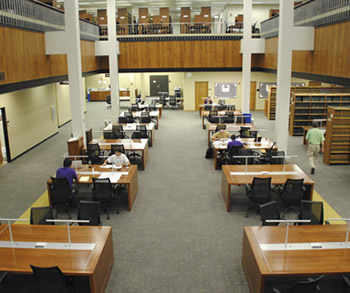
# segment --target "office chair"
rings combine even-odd
[[[170,96],[169,99],[168,106],[172,109],[177,109],[177,101],[175,96]]]
[[[159,104],[160,104],[164,105],[162,106],[165,107],[167,102],[166,103],[166,99],[165,95],[161,95],[159,98],[159,102],[158,100]]]
[[[213,107],[211,104],[206,104],[204,107],[204,111],[212,111]]]
[[[123,125],[112,125],[112,137],[115,139],[124,139],[126,137],[125,134],[124,130],[123,129]]]
[[[149,112],[153,111],[157,111],[157,106],[154,104],[152,104],[148,106],[148,108]],[[151,100],[154,101],[156,100]]]
[[[241,139],[242,138],[254,138],[254,137],[252,134],[251,136],[250,127],[243,127],[241,126],[239,131]]]
[[[217,124],[215,131],[215,133],[219,132],[221,130],[226,130],[226,125],[220,125],[222,124],[218,125]]]
[[[246,122],[246,117],[242,116],[237,116],[236,119],[236,123],[241,124],[245,124]]]
[[[287,179],[284,185],[285,186],[279,186],[278,189],[278,193],[281,200],[283,201],[287,208],[287,211],[291,210],[297,213],[297,212],[293,207],[293,206],[300,207],[301,201],[303,197],[303,195],[306,190],[303,184],[304,179],[303,178],[301,179]]]
[[[235,117],[234,118],[234,113],[230,111],[226,111],[225,114],[226,117],[223,118],[225,124],[226,123],[234,123]]]
[[[249,158],[240,158],[242,164],[246,164],[246,159],[248,165],[258,164],[259,162],[260,161],[256,158],[251,157],[253,156],[258,157],[260,154],[258,152],[254,151],[251,149],[240,148],[239,151],[239,156],[249,156]]]
[[[272,150],[268,153],[268,163],[271,164],[283,164],[285,160],[284,159],[282,156],[285,156],[285,152],[284,151],[280,151]],[[274,158],[272,157],[277,157],[278,156],[281,158]]]
[[[227,105],[227,109],[232,111],[236,110],[236,105]]]
[[[136,104],[140,104],[141,102],[141,94],[139,94],[137,95],[135,101],[136,99]]]
[[[108,105],[107,106],[107,110],[108,108],[111,109],[111,96],[109,95],[107,95],[107,101],[106,101]]]
[[[266,178],[262,178],[254,177],[251,185],[246,184],[246,194],[249,199],[254,203],[257,205],[254,205],[253,209],[249,208],[248,207],[248,212],[246,213],[246,217],[249,217],[250,214],[255,211],[258,212],[259,210],[259,204],[267,203],[267,202],[271,201],[271,195],[272,191],[271,184],[271,177]]]
[[[218,102],[219,105],[224,105],[225,104],[225,100],[223,99],[219,99]]]
[[[149,112],[141,112],[141,116],[140,123],[149,123],[154,122],[151,118]]]
[[[126,124],[127,122],[127,120],[125,116],[119,116],[118,121],[118,123],[122,124]]]
[[[117,151],[121,153],[126,154],[124,145],[122,144],[111,144],[111,155],[115,154],[116,150]]]
[[[115,200],[117,195],[117,192],[116,185],[112,185],[109,178],[105,178],[101,179],[97,178],[93,178],[93,182],[92,191],[93,201],[101,202],[100,203],[101,207],[107,215],[107,219],[110,219],[108,208]],[[119,213],[117,210],[117,214]]]
[[[132,104],[130,108],[130,112],[136,112],[140,110],[138,104],[136,103],[137,104]]]
[[[309,219],[312,221],[309,223],[299,223],[299,225],[323,225],[324,219],[323,206],[323,202],[314,201],[302,200],[301,203],[299,214],[298,218],[302,220]]]
[[[281,218],[280,212],[278,207],[275,201],[273,201],[260,205],[259,209],[259,213],[261,218],[262,224],[262,226],[276,226],[280,224],[278,223],[269,223],[265,221],[268,220],[280,220]]]
[[[94,143],[96,144],[88,144],[87,148],[87,152],[89,159],[91,162],[91,164],[102,164],[104,160],[105,159],[99,157],[103,155],[102,154],[98,143]]]
[[[103,134],[103,138],[106,139],[112,139],[113,137],[113,135],[112,131],[104,131]]]
[[[124,112],[125,119],[125,123],[134,123],[134,119],[135,120],[132,114],[132,112]]]
[[[56,213],[55,218],[56,218],[61,208],[65,208],[64,209],[67,215],[68,214],[70,220],[71,216],[67,208],[69,206],[75,206],[74,201],[75,198],[78,191],[78,189],[73,189],[73,192],[72,190],[67,179],[65,178],[59,178],[51,177],[52,182],[51,189],[51,202],[54,209],[56,209]]]
[[[309,278],[308,280],[304,281],[299,281],[290,287],[290,288],[282,290],[275,288],[272,289],[274,293],[310,293],[317,292],[319,291],[318,287],[318,283],[324,278],[324,275],[321,276],[315,279]]]
[[[39,225],[53,225],[56,223],[52,222],[47,222],[46,219],[54,219],[53,212],[53,210],[51,206],[45,206],[43,207],[33,207],[31,208],[30,219],[30,224]]]
[[[219,104],[218,106],[217,104],[217,110],[220,111],[227,110],[227,105],[223,104]]]
[[[209,112],[208,121],[211,123],[219,123],[219,121],[218,112],[215,110],[213,110]]]
[[[144,139],[148,139],[148,146],[152,147],[152,143],[151,139],[148,134],[146,125],[136,125],[136,132],[140,132],[140,140],[141,138]]]
[[[72,288],[71,282],[68,280],[57,266],[53,267],[49,267],[45,268],[32,265],[30,265],[33,271],[34,283],[35,289],[34,293],[48,293],[46,292],[55,293],[62,293],[71,292]]]
[[[94,201],[80,201],[79,205],[78,206],[77,220],[88,220],[91,222],[87,223],[79,223],[79,225],[92,226],[96,226],[101,225],[100,212],[100,202]]]
[[[243,146],[232,146],[228,152],[226,156],[226,160],[225,164],[228,165],[232,165],[243,164],[241,158],[234,158],[234,156],[238,156],[240,155],[239,152],[242,147]]]

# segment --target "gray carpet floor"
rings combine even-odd
[[[243,187],[235,187],[233,191],[231,212],[227,214],[221,192],[221,171],[214,171],[213,161],[204,158],[207,143],[206,130],[201,130],[201,122],[197,112],[189,112],[165,110],[158,129],[155,133],[155,142],[153,147],[149,149],[149,161],[145,171],[139,171],[139,191],[132,212],[127,211],[127,202],[123,193],[118,204],[119,214],[113,213],[109,221],[102,214],[103,224],[113,226],[114,255],[115,261],[106,292],[249,292],[241,264],[242,234],[244,225],[260,225],[258,214],[248,218],[244,216],[249,203],[245,196]],[[69,123],[59,129],[59,133],[11,163],[0,168],[1,205],[0,210],[2,217],[18,217],[46,190],[46,181],[62,163],[62,156],[66,151],[71,127]],[[316,174],[312,177],[315,181],[315,188],[343,217],[348,216],[348,190],[350,179],[349,166],[325,166],[320,157]],[[104,120],[110,119],[111,111],[106,109],[106,103],[89,103],[87,106],[86,125],[96,131],[102,131]],[[292,161],[309,173],[308,161],[301,137],[290,137],[288,154],[299,155]],[[274,121],[268,121],[261,112],[253,112],[256,127],[268,130],[262,134],[273,139]],[[90,190],[81,190],[81,197],[91,197]],[[100,137],[101,132],[94,132],[94,138]]]

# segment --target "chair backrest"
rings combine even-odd
[[[92,178],[93,180],[92,192],[93,198],[94,201],[98,201],[103,203],[110,202],[112,199],[113,194],[112,193],[112,186],[109,178],[102,178],[104,179],[96,178]]]
[[[218,115],[218,111],[213,109],[212,109],[209,114],[211,116],[217,116]]]
[[[261,217],[262,225],[265,226],[275,226],[279,224],[280,223],[267,223],[266,220],[280,220],[281,218],[279,209],[275,201],[273,201],[260,205],[259,212]]]
[[[51,189],[51,201],[53,206],[57,203],[62,203],[67,202],[71,200],[72,192],[71,188],[67,179],[65,178],[59,178],[51,177],[52,182]]]
[[[225,114],[226,118],[225,116],[224,119],[225,123],[234,123],[234,113],[231,111],[226,111]]]
[[[35,293],[44,293],[48,292],[53,293],[62,293],[67,292],[66,283],[66,279],[62,272],[57,266],[44,268],[30,265],[33,271],[34,275]]]
[[[309,293],[318,292],[317,286],[320,281],[320,280],[324,278],[324,275],[321,276],[315,279],[310,279],[306,281],[300,281],[293,286],[289,292],[294,293]]]
[[[243,147],[241,146],[232,146],[229,151],[228,153],[228,157],[231,158],[234,156],[239,156],[240,152],[239,154],[241,148]]]
[[[251,186],[252,190],[251,199],[254,202],[262,203],[269,202],[271,199],[271,177],[266,178],[262,178],[254,177]]]
[[[136,131],[140,132],[141,136],[141,138],[148,138],[147,129],[145,125],[136,125]]]
[[[219,99],[218,102],[218,104],[223,105],[225,104],[225,100],[223,99]]]
[[[92,164],[98,164],[100,160],[100,158],[99,158],[101,154],[100,148],[98,143],[93,144],[89,143],[87,149],[88,149],[88,153],[89,159],[90,159]]]
[[[88,220],[91,222],[87,223],[79,223],[79,225],[95,226],[100,225],[101,222],[100,217],[100,203],[97,201],[80,201],[78,208],[77,219],[80,220]]]
[[[236,123],[244,123],[242,124],[246,123],[246,117],[242,116],[237,116],[236,119]]]
[[[107,104],[111,104],[111,96],[109,95],[105,96],[107,97]]]
[[[141,123],[149,123],[151,122],[151,118],[149,114],[149,112],[141,112]]]
[[[242,138],[251,138],[250,128],[248,127],[242,127],[242,125],[239,131],[241,139]]]
[[[52,207],[50,206],[45,206],[43,207],[33,207],[31,208],[30,219],[30,224],[41,225],[54,225],[54,222],[47,222],[46,219],[54,219]]]
[[[125,119],[126,123],[133,123],[134,121],[134,120],[133,116],[131,112],[124,112],[124,115],[126,119],[126,121]]]
[[[118,121],[120,123],[127,123],[127,118],[124,116],[119,116]]]
[[[226,130],[226,125],[217,125],[215,131],[215,133],[221,130]]]
[[[280,157],[282,158],[272,158],[275,156],[285,156],[285,152],[283,151],[279,151],[271,150],[268,155],[269,155],[269,163],[272,164],[283,164],[284,162],[284,158]]]
[[[254,151],[250,149],[240,148],[239,150],[239,154],[237,155],[242,156],[252,156],[254,155]],[[247,159],[248,163],[249,164],[253,164],[254,162],[254,158],[240,158],[240,159],[244,165],[245,164]]]
[[[149,107],[149,111],[156,111],[157,109],[156,105],[155,104],[153,105],[149,105],[148,109]],[[153,99],[153,101],[154,101],[154,100]]]
[[[125,136],[123,130],[123,125],[112,125],[112,134],[113,138],[118,139],[123,139]]]
[[[176,97],[174,96],[170,96],[169,99],[169,104],[172,106],[176,106],[177,104]]]
[[[300,223],[303,225],[323,225],[324,220],[323,203],[324,202],[314,201],[302,200],[301,202],[301,206],[299,215],[299,219],[309,219],[312,221],[309,223]]]
[[[132,104],[130,108],[131,113],[132,112],[135,112],[139,110],[139,108],[138,104]]]
[[[132,133],[132,137],[130,138],[135,139],[141,139],[142,137],[141,136],[141,132],[137,131],[135,131]]]
[[[212,109],[212,105],[211,104],[207,104],[204,106],[204,110],[207,111],[211,111]]]
[[[295,205],[300,205],[301,201],[303,197],[303,183],[304,179],[303,178],[301,179],[287,179],[284,185],[283,190],[283,194],[282,199],[286,204]]]
[[[123,144],[111,144],[111,154],[115,154],[116,150],[117,151],[121,153],[125,154],[125,149]]]

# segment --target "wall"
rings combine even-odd
[[[69,95],[69,85],[61,85],[59,83],[55,84],[55,85],[57,101],[56,102],[57,118],[58,122],[58,126],[62,126],[64,123],[68,122],[71,118],[70,93]]]
[[[6,109],[7,119],[9,122],[8,126],[11,157],[14,158],[21,154],[30,148],[41,142],[58,131],[57,126],[57,116],[54,122],[51,118],[51,106],[56,106],[56,100],[55,85],[52,84],[0,95],[0,107],[5,107]]]

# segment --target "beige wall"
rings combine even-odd
[[[14,158],[57,132],[57,116],[53,121],[51,115],[51,106],[56,106],[56,100],[55,85],[51,84],[24,90],[18,91],[6,94],[0,95],[0,106],[6,108],[7,119],[9,122],[8,126],[11,157]]]
[[[62,125],[70,120],[71,120],[71,111],[70,100],[69,89],[69,85],[60,85],[58,82],[55,86],[56,90],[57,101],[56,105],[57,109],[57,114],[58,126],[62,126]]]

